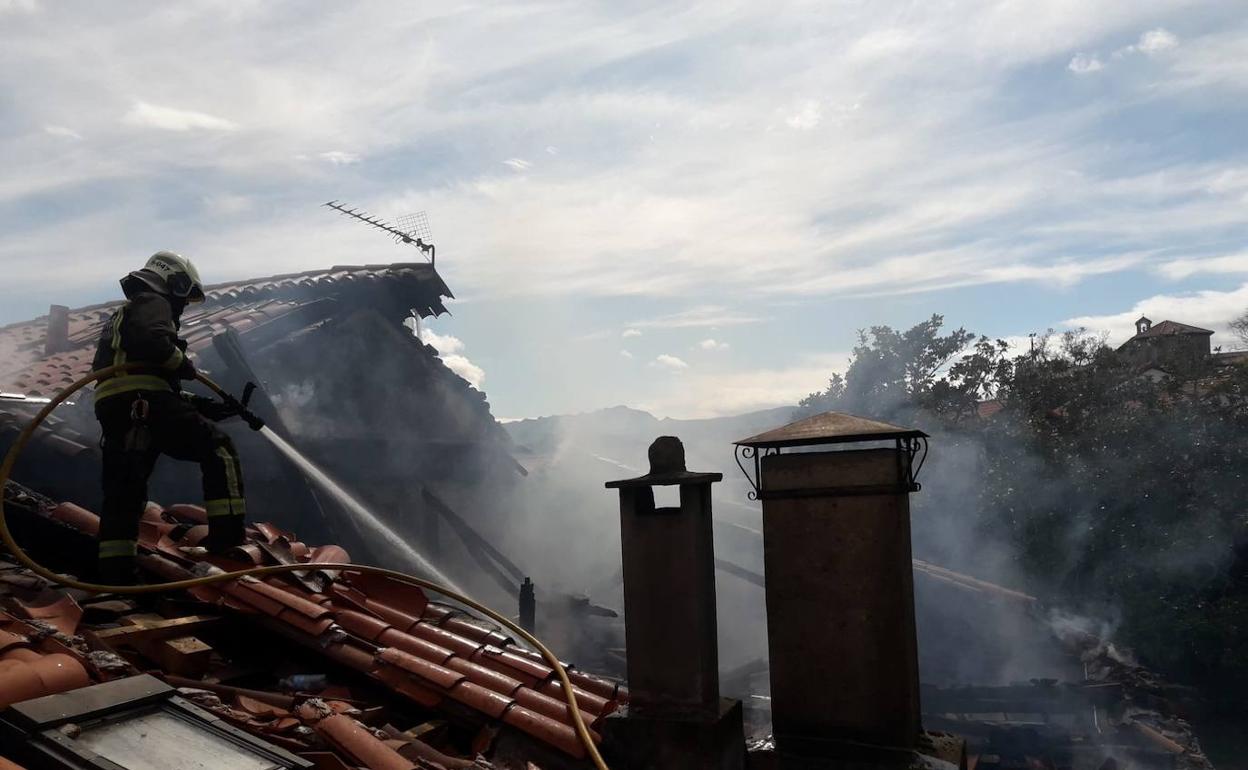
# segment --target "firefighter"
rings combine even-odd
[[[102,429],[103,471],[103,501],[99,532],[99,577],[107,584],[126,584],[134,582],[138,526],[147,501],[147,482],[160,454],[200,464],[210,531],[204,544],[210,552],[220,553],[243,542],[245,503],[240,461],[231,439],[213,423],[240,413],[236,407],[181,391],[180,381],[194,379],[195,367],[186,353],[186,342],[178,337],[181,314],[188,303],[203,302],[204,294],[199,274],[190,260],[165,250],[153,255],[143,267],[120,280],[127,301],[104,326],[93,363],[94,372],[122,363],[151,364],[151,369],[130,370],[99,381],[95,388],[95,412]]]

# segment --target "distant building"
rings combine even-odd
[[[1121,345],[1117,351],[1134,367],[1142,370],[1155,369],[1166,371],[1175,366],[1187,367],[1206,360],[1212,355],[1211,342],[1213,331],[1169,320],[1165,320],[1155,324],[1145,316],[1136,321],[1136,334]]]

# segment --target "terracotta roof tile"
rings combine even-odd
[[[449,662],[455,655],[452,651],[427,641],[391,628],[389,628],[377,638],[378,643],[387,646],[396,648],[443,665],[450,665]]]
[[[515,700],[508,696],[465,680],[449,690],[449,697],[461,703],[494,719],[502,719],[508,711],[515,707]]]
[[[357,721],[346,715],[337,715],[322,720],[313,728],[330,743],[370,770],[411,770],[418,766],[413,762],[405,758],[385,743]]]
[[[84,664],[75,657],[60,651],[46,651],[30,641],[34,629],[6,613],[0,612],[0,709],[33,698],[74,690],[92,684]],[[49,643],[44,642],[51,649],[57,649]]]
[[[376,656],[378,660],[387,664],[399,667],[423,680],[425,684],[429,685],[436,689],[450,691],[467,678],[465,675],[432,662],[393,648],[379,650]]]
[[[529,709],[518,706],[507,711],[503,716],[503,722],[524,732],[579,759],[585,756],[585,750],[577,736],[574,728],[566,723],[552,719]]]
[[[99,526],[99,516],[73,503],[64,502],[49,511],[50,517],[71,526],[87,534],[94,536],[98,534]]]
[[[232,282],[207,287],[205,303],[188,308],[183,318],[182,333],[194,354],[209,345],[212,336],[230,325],[242,335],[252,331],[260,333],[264,325],[344,292],[393,291],[412,303],[422,317],[439,315],[447,311],[440,298],[453,296],[431,265],[423,263],[401,263],[393,265],[349,266]],[[72,310],[69,314],[69,341],[74,349],[44,355],[47,316],[0,327],[0,390],[49,397],[89,372],[100,328],[122,302],[118,301]]]
[[[484,720],[509,725],[540,741],[578,758],[583,755],[553,670],[537,654],[519,647],[496,629],[446,605],[429,602],[423,591],[392,580],[348,572],[319,593],[294,580],[244,578],[218,587],[193,588],[195,598],[280,623],[288,636],[428,709],[453,702]],[[194,559],[177,548],[206,531],[205,525],[174,524],[200,519],[199,509],[185,505],[152,510],[142,525],[140,565],[167,580],[190,576]],[[570,669],[583,717],[592,727],[612,712],[622,695],[617,684]],[[254,541],[242,550],[256,563],[272,563],[273,557],[257,544],[285,543],[300,561],[328,555],[347,560],[346,552],[335,546],[310,548],[277,527],[258,524],[248,530]],[[47,512],[62,521],[87,526],[98,523],[93,514],[77,506],[60,505]],[[30,648],[12,633],[0,636],[0,650],[23,652]],[[282,720],[292,718],[265,712],[264,731],[297,730],[296,725],[279,726]],[[244,707],[229,709],[228,718],[248,720],[249,730],[260,716]],[[279,745],[299,745],[294,738],[277,736]],[[228,566],[228,562],[208,556],[214,564]]]
[[[1164,320],[1158,323],[1152,324],[1146,331],[1135,334],[1131,339],[1137,339],[1173,335],[1213,335],[1214,331],[1170,320]]]
[[[222,586],[191,589],[195,598],[270,620],[312,649],[387,686],[396,693],[432,710],[453,701],[488,723],[503,723],[572,756],[583,756],[555,673],[534,651],[524,650],[492,626],[441,603],[429,603],[423,591],[395,581],[347,571],[320,592],[287,580],[244,578]],[[205,524],[187,525],[202,518],[201,509],[184,505],[150,509],[141,525],[141,566],[168,580],[190,576],[195,559],[177,548],[206,533]],[[310,548],[282,529],[260,523],[249,529],[253,541],[235,555],[257,563],[272,563],[274,558],[258,545],[283,543],[298,560],[329,557],[349,559],[339,547]],[[593,727],[614,710],[621,695],[617,684],[569,669],[585,722]],[[244,728],[264,731],[279,745],[302,745],[290,731],[300,729],[302,714],[287,716],[274,713],[258,714],[244,704],[223,714],[229,719],[248,720]],[[30,648],[17,632],[0,624],[0,660],[22,655],[41,660],[47,656]],[[63,504],[47,509],[50,516],[85,530],[98,525],[94,514],[75,505]],[[212,557],[211,562],[226,568],[232,562]],[[24,682],[32,684],[28,670]]]
[[[49,592],[53,595],[42,597],[51,600],[46,603],[38,601],[28,603],[14,598],[15,609],[29,619],[41,621],[47,623],[63,634],[72,635],[76,632],[83,615],[83,610],[69,593]]]
[[[385,631],[393,629],[390,625],[383,620],[363,613],[351,610],[340,610],[335,613],[336,620],[346,631],[369,641],[378,642]]]
[[[472,656],[473,660],[492,669],[520,678],[531,686],[548,681],[554,676],[554,671],[544,663],[540,663],[511,650],[490,646],[481,646]]]

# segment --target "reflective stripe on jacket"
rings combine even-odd
[[[168,298],[153,292],[142,292],[134,295],[111,317],[102,330],[93,364],[93,372],[118,364],[135,363],[151,364],[151,372],[136,372],[113,376],[97,383],[95,390],[96,399],[136,390],[180,390],[179,380],[192,378],[194,369],[184,352],[185,343],[176,336],[179,326]]]

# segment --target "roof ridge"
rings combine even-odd
[[[406,269],[427,268],[434,269],[432,264],[425,262],[398,262],[392,263],[357,265],[335,265],[330,267],[311,270],[254,277],[207,285],[204,290],[208,293],[251,284],[285,280],[302,277],[312,277],[340,272],[374,272],[383,270],[392,271]],[[108,301],[70,309],[69,314],[76,314],[113,307],[122,303],[125,299],[116,299]],[[1,331],[47,321],[50,316],[46,313],[29,319],[0,324]]]

